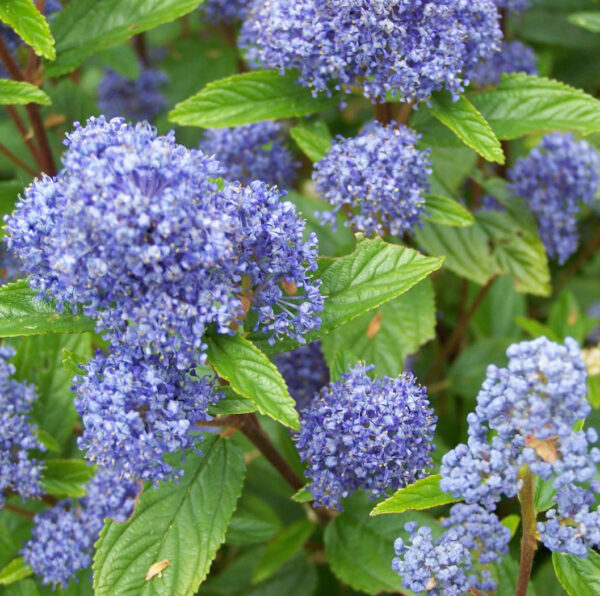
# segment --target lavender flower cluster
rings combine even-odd
[[[107,517],[119,522],[124,522],[132,515],[136,499],[141,487],[137,482],[122,482],[113,471],[99,470],[85,488],[88,495],[77,502],[65,500],[35,516],[31,539],[24,545],[21,552],[26,562],[45,584],[65,587],[77,571],[88,568],[91,563],[93,547]]]
[[[295,178],[295,170],[299,165],[285,146],[283,136],[283,129],[280,123],[272,122],[261,122],[233,128],[213,129],[209,130],[200,144],[200,148],[205,154],[214,156],[224,169],[224,176],[229,180],[249,183],[255,180],[260,180],[270,185],[276,185],[282,188],[290,187]]]
[[[384,101],[388,93],[404,101],[427,100],[433,91],[445,88],[457,96],[468,82],[472,68],[497,50],[502,35],[499,24],[499,14],[493,0],[440,0],[434,3],[427,0],[393,0],[385,2],[348,2],[344,0],[302,0],[294,3],[283,0],[266,0],[252,4],[242,29],[240,41],[251,61],[273,69],[297,68],[300,73],[300,83],[318,92],[349,85],[360,85],[365,96],[375,101]]]
[[[143,68],[137,79],[132,80],[109,69],[106,72],[98,87],[98,108],[109,118],[124,116],[134,122],[145,120],[152,121],[155,117],[166,109],[168,105],[166,97],[162,91],[169,81],[167,76],[162,70],[147,68]]]
[[[7,346],[0,346],[0,508],[5,505],[5,492],[9,490],[19,495],[24,499],[41,496],[42,492],[40,482],[43,463],[30,456],[32,450],[46,450],[36,436],[36,428],[31,424],[30,417],[33,402],[38,398],[32,385],[9,378],[15,373],[15,367],[7,361],[15,355],[14,348]]]
[[[341,499],[362,488],[372,496],[380,496],[390,487],[397,489],[425,476],[425,470],[432,465],[430,454],[433,449],[432,440],[437,419],[429,405],[425,388],[418,385],[412,373],[404,373],[396,378],[385,377],[371,381],[366,373],[374,367],[357,364],[339,380],[323,388],[300,414],[301,428],[295,439],[301,459],[307,463],[306,475],[311,479],[310,490],[319,506],[341,509]]]
[[[237,20],[242,20],[246,17],[248,10],[248,6],[252,0],[206,0],[200,7],[200,9],[211,23],[217,23],[221,22],[229,24]]]
[[[537,219],[538,231],[550,257],[558,260],[559,264],[563,264],[578,248],[578,234],[576,217],[582,204],[594,205],[600,179],[600,153],[585,141],[576,141],[571,133],[554,133],[544,136],[539,146],[530,152],[529,156],[518,159],[514,167],[509,170],[508,175],[512,192],[526,200],[530,209]]]
[[[532,0],[494,0],[494,2],[499,9],[504,10],[510,15],[516,15],[520,14],[532,5]]]
[[[221,168],[213,158],[176,144],[173,135],[159,136],[147,122],[132,126],[121,119],[107,120],[102,117],[90,119],[84,128],[79,125],[67,137],[62,171],[54,178],[45,177],[30,186],[7,221],[8,245],[21,259],[25,270],[31,274],[31,286],[62,308],[67,304],[78,304],[112,343],[110,356],[99,356],[88,365],[88,376],[79,387],[77,405],[86,427],[79,443],[93,461],[115,468],[125,477],[137,476],[158,482],[172,471],[161,463],[162,454],[191,446],[193,423],[207,419],[206,408],[214,399],[210,380],[196,377],[195,368],[206,361],[204,335],[210,324],[220,333],[232,334],[249,309],[256,320],[255,328],[264,331],[273,343],[280,336],[291,336],[302,342],[305,333],[319,326],[323,300],[309,272],[316,269],[316,236],[303,240],[304,224],[291,203],[282,201],[279,190],[256,181],[247,186],[220,180]]]
[[[502,74],[509,73],[523,73],[531,75],[538,75],[537,58],[533,49],[519,41],[511,41],[509,42],[502,42],[500,50],[484,61],[475,66],[472,73],[472,82],[481,87],[498,84]]]
[[[384,126],[377,122],[372,122],[356,137],[346,139],[339,136],[323,159],[315,164],[313,176],[317,192],[335,208],[331,211],[320,214],[324,222],[335,226],[337,212],[345,208],[349,214],[347,225],[359,232],[400,235],[411,230],[419,221],[425,205],[425,194],[428,189],[427,175],[431,173],[428,150],[420,151],[415,147],[419,136],[408,128],[394,123]]]

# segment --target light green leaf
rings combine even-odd
[[[5,588],[4,593],[3,591],[4,596],[39,596],[39,592],[35,583],[32,579],[24,579]]]
[[[321,294],[325,297],[321,328],[306,335],[308,341],[325,334],[361,315],[376,308],[408,291],[413,286],[441,267],[444,258],[428,258],[416,251],[399,245],[388,244],[378,237],[371,240],[358,236],[357,248],[352,254],[338,258],[321,258],[315,277],[322,279]],[[249,338],[256,342],[266,353],[275,353],[288,350],[298,345],[290,340],[283,340],[270,347],[266,338],[258,334],[251,334]]]
[[[519,569],[518,563],[512,558],[510,554],[506,554],[499,563],[493,563],[486,566],[490,571],[495,581],[497,588],[495,592],[495,596],[514,596],[516,588]],[[536,596],[536,594],[533,582],[530,582],[527,588],[526,596]]]
[[[296,492],[291,498],[294,501],[300,503],[305,503],[313,501],[314,497],[310,491],[307,485]]]
[[[202,0],[137,0],[133,2],[123,2],[123,0],[79,0],[66,4],[56,17],[51,27],[56,43],[57,59],[55,63],[46,65],[46,75],[57,76],[74,70],[86,57],[164,23],[175,20],[198,7]]]
[[[545,336],[552,341],[557,342],[561,342],[561,339],[547,326],[534,319],[520,316],[516,318],[517,324],[533,338],[541,336]]]
[[[600,11],[590,11],[588,12],[579,12],[569,15],[568,20],[571,24],[581,27],[594,33],[600,33]]]
[[[489,161],[505,164],[505,157],[500,143],[487,121],[465,96],[461,96],[457,101],[453,101],[449,92],[439,92],[432,96],[430,109],[433,115],[449,128],[469,147],[473,149]]]
[[[501,520],[502,525],[507,528],[510,532],[511,538],[515,535],[518,528],[520,524],[521,520],[520,516],[516,514],[510,514]]]
[[[18,557],[12,561],[0,571],[0,585],[9,585],[30,576],[33,572],[29,566],[25,562],[24,557]]]
[[[58,333],[80,333],[94,330],[95,326],[94,321],[86,316],[71,314],[67,312],[59,313],[51,304],[37,299],[37,293],[29,288],[25,279],[0,287],[0,337],[12,337]]]
[[[597,596],[600,592],[600,555],[590,549],[587,558],[581,558],[571,555],[560,554],[556,552],[552,554],[552,560],[557,578],[562,586],[570,596]]]
[[[163,484],[157,489],[148,486],[139,498],[134,517],[125,523],[107,522],[99,537],[93,564],[95,596],[110,596],[129,593],[141,596],[172,594],[192,596],[207,575],[212,561],[225,537],[226,529],[241,491],[244,475],[244,462],[241,450],[221,437],[207,436],[202,444],[203,455],[188,453],[184,467],[184,474],[177,483],[172,482]],[[168,561],[161,574],[148,577],[149,571],[154,564]]]
[[[437,224],[447,226],[468,227],[474,224],[474,219],[471,213],[457,201],[441,195],[427,195],[425,205],[425,213],[429,215],[426,221]]]
[[[50,98],[46,93],[36,86],[26,82],[16,81],[4,79],[0,79],[0,105],[25,105],[31,103],[47,105],[51,104]]]
[[[37,428],[35,432],[38,439],[49,451],[60,452],[61,450],[61,445],[46,431],[42,429]]]
[[[469,96],[470,101],[489,123],[498,138],[505,140],[514,139],[531,133],[556,130],[570,130],[588,134],[600,130],[600,101],[580,90],[550,79],[518,73],[519,74],[504,74],[499,85],[495,88],[477,93]]]
[[[535,508],[537,512],[544,512],[554,506],[553,499],[557,491],[553,486],[553,481],[546,481],[541,478],[537,477],[535,482],[534,497]]]
[[[208,347],[207,351],[208,359],[219,376],[229,382],[234,390],[242,396],[252,400],[257,406],[259,411],[294,429],[299,430],[299,420],[294,401],[290,395],[285,382],[275,365],[251,342],[239,336],[215,335],[207,340]]]
[[[205,88],[196,95],[178,104],[169,114],[169,121],[185,126],[197,126],[207,128],[218,128],[243,125],[255,122],[280,118],[296,117],[320,111],[336,102],[337,96],[328,97],[325,93],[315,98],[310,90],[297,83],[298,73],[294,70],[282,75],[277,71],[252,71],[209,83]]]
[[[270,577],[288,562],[301,549],[312,533],[314,529],[314,524],[306,519],[300,519],[286,528],[268,544],[263,557],[254,570],[252,578],[253,583],[258,583]]]
[[[71,497],[76,498],[85,496],[86,492],[82,487],[94,476],[94,467],[89,465],[86,461],[79,459],[59,459],[55,460],[45,460],[42,472],[42,479],[41,484],[43,491],[57,497]]]
[[[441,475],[433,475],[419,480],[414,483],[395,492],[393,496],[380,503],[371,511],[370,515],[374,516],[393,513],[401,513],[411,510],[423,510],[451,503],[457,502],[461,499],[456,499],[449,494],[442,491],[439,486]]]
[[[212,416],[223,416],[227,415],[251,413],[257,411],[257,405],[252,401],[237,394],[230,386],[219,388],[226,396],[216,403],[209,406],[208,413]]]
[[[14,29],[23,40],[34,49],[35,53],[51,60],[55,60],[56,54],[54,44],[54,40],[52,36],[47,22],[43,15],[38,11],[33,0],[0,0],[0,20]]]
[[[331,138],[325,135],[319,134],[313,130],[302,126],[297,126],[290,129],[290,135],[301,149],[311,161],[315,162],[320,161],[331,147]]]

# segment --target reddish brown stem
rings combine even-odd
[[[374,111],[376,120],[385,126],[388,126],[391,122],[393,118],[393,105],[389,102],[382,103],[374,103]]]
[[[535,479],[532,473],[527,469],[522,476],[523,484],[519,493],[519,497],[521,504],[522,533],[521,544],[521,555],[519,573],[515,592],[515,596],[526,596],[537,546],[536,527],[536,513],[534,499]]]
[[[15,125],[25,144],[29,150],[38,167],[42,170],[44,170],[41,156],[37,147],[33,142],[27,129],[14,106],[10,106],[6,105],[5,108],[11,119]]]
[[[146,40],[144,33],[140,33],[134,37],[134,46],[139,59],[145,66],[149,66],[149,57]]]
[[[26,172],[32,176],[37,176],[37,172],[13,153],[6,147],[0,143],[0,153],[1,153],[16,165]]]
[[[24,508],[14,505],[10,503],[5,503],[5,509],[12,512],[24,517],[32,519],[36,514]]]
[[[406,102],[402,104],[402,107],[397,121],[401,124],[406,124],[414,106],[414,102],[410,101],[411,102]]]

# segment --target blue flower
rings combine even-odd
[[[498,84],[503,73],[517,73],[521,72],[531,75],[538,75],[537,58],[533,49],[518,41],[513,41],[509,42],[503,42],[499,51],[473,68],[471,79],[473,83],[481,87]]]
[[[428,151],[420,151],[415,147],[419,136],[405,126],[393,124],[385,126],[373,121],[357,137],[345,139],[339,135],[323,159],[316,163],[313,175],[317,192],[334,207],[333,211],[321,213],[324,222],[335,225],[335,214],[343,209],[350,215],[346,224],[358,232],[400,235],[410,231],[418,224],[424,209],[426,193],[429,187],[427,180],[431,164]]]
[[[371,381],[366,373],[373,368],[358,364],[338,380],[323,388],[305,409],[300,412],[301,428],[295,439],[301,459],[307,463],[306,475],[312,480],[309,488],[318,505],[341,509],[340,500],[362,488],[374,497],[384,494],[388,488],[397,489],[423,477],[432,463],[430,454],[433,449],[432,440],[436,419],[429,405],[425,388],[418,385],[412,373],[404,373],[396,378],[385,377]]]
[[[518,15],[531,6],[532,3],[537,0],[494,0],[494,2],[499,9],[507,10],[505,11],[510,14]]]
[[[200,9],[206,16],[207,20],[213,23],[217,23],[222,22],[227,23],[231,23],[237,20],[241,20],[246,17],[250,0],[205,0]]]

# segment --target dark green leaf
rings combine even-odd
[[[395,492],[393,496],[380,503],[374,508],[370,514],[372,516],[394,513],[401,513],[411,510],[423,510],[451,503],[457,502],[461,499],[455,499],[449,494],[442,491],[439,486],[441,475],[434,475],[419,480],[412,484]]]
[[[433,115],[449,128],[468,146],[476,151],[489,161],[505,164],[505,158],[501,145],[487,121],[470,102],[466,97],[462,96],[454,102],[449,92],[438,92],[432,97],[430,109]]]
[[[234,414],[238,414],[251,413],[257,411],[257,405],[252,401],[237,394],[230,386],[220,388],[220,391],[224,391],[225,397],[220,400],[216,403],[209,406],[208,413],[212,416],[222,416]]]
[[[430,216],[426,220],[432,223],[448,226],[468,227],[474,223],[474,219],[471,213],[464,207],[456,201],[447,197],[438,195],[427,195],[425,206],[425,213]]]
[[[0,20],[13,28],[24,41],[33,48],[37,54],[51,60],[55,60],[56,54],[54,44],[54,40],[52,36],[47,22],[43,15],[38,11],[33,0],[0,0]]]
[[[12,561],[0,571],[0,585],[9,585],[30,576],[33,572],[29,566],[25,562],[24,557],[18,557]]]
[[[245,492],[242,497],[238,508],[232,518],[227,532],[226,543],[236,545],[244,545],[265,542],[271,539],[281,528],[281,521],[275,512],[261,499],[252,494]]]
[[[207,128],[218,128],[243,125],[259,121],[301,116],[306,114],[318,112],[335,103],[339,99],[322,94],[315,98],[309,89],[297,84],[298,72],[292,71],[282,75],[277,71],[252,71],[210,83],[196,95],[177,105],[169,114],[170,121],[185,126],[197,126]]]
[[[299,429],[299,420],[294,401],[289,394],[286,384],[275,365],[253,344],[240,336],[214,335],[207,341],[208,347],[207,351],[208,359],[219,376],[228,381],[236,392],[254,402],[261,413],[265,414],[294,429]]]
[[[132,593],[142,596],[157,594],[173,594],[188,596],[194,594],[208,573],[212,561],[225,537],[226,529],[241,491],[244,475],[243,453],[229,441],[219,437],[207,436],[202,444],[203,456],[191,453],[187,455],[184,467],[185,474],[177,481],[164,484],[158,489],[147,487],[139,498],[134,517],[125,523],[107,522],[96,545],[94,561],[94,587],[96,596]],[[168,565],[162,570],[162,578],[157,575],[146,579],[152,565],[168,561]]]
[[[311,161],[315,162],[320,161],[331,147],[331,138],[317,133],[310,129],[300,126],[290,128],[290,134],[294,140]]]
[[[590,549],[587,558],[581,558],[571,555],[560,554],[556,552],[552,554],[552,560],[557,578],[562,586],[570,596],[597,596],[600,592],[600,555]]]
[[[75,498],[85,496],[86,492],[82,487],[94,476],[94,467],[90,466],[86,461],[80,459],[45,460],[44,464],[44,468],[42,472],[42,480],[41,484],[44,492],[57,497],[71,497]]]
[[[254,570],[252,578],[253,583],[258,583],[270,577],[283,566],[301,549],[312,533],[314,529],[314,524],[306,519],[301,519],[286,528],[268,544],[265,552],[261,560]]]
[[[488,567],[495,581],[497,588],[495,592],[495,596],[514,596],[516,588],[519,569],[518,563],[509,554],[504,556],[500,563],[489,564]],[[527,589],[526,596],[537,596],[532,582],[530,582]]]
[[[175,20],[198,7],[202,0],[137,0],[133,3],[120,0],[78,0],[65,5],[52,24],[52,32],[56,41],[57,59],[55,63],[46,65],[46,75],[57,76],[74,70],[88,56],[130,38],[135,35],[164,23]]]
[[[36,86],[29,83],[4,79],[0,79],[0,105],[23,105],[31,103],[50,105],[51,101],[47,94]]]
[[[29,288],[25,279],[17,282],[0,287],[0,337],[10,337],[59,333],[79,333],[93,330],[95,326],[94,322],[87,317],[66,312],[58,313],[52,305],[37,299],[37,294]]]
[[[35,583],[32,579],[25,579],[13,584],[12,584],[6,588],[3,593],[6,596],[39,596],[39,592]]]

